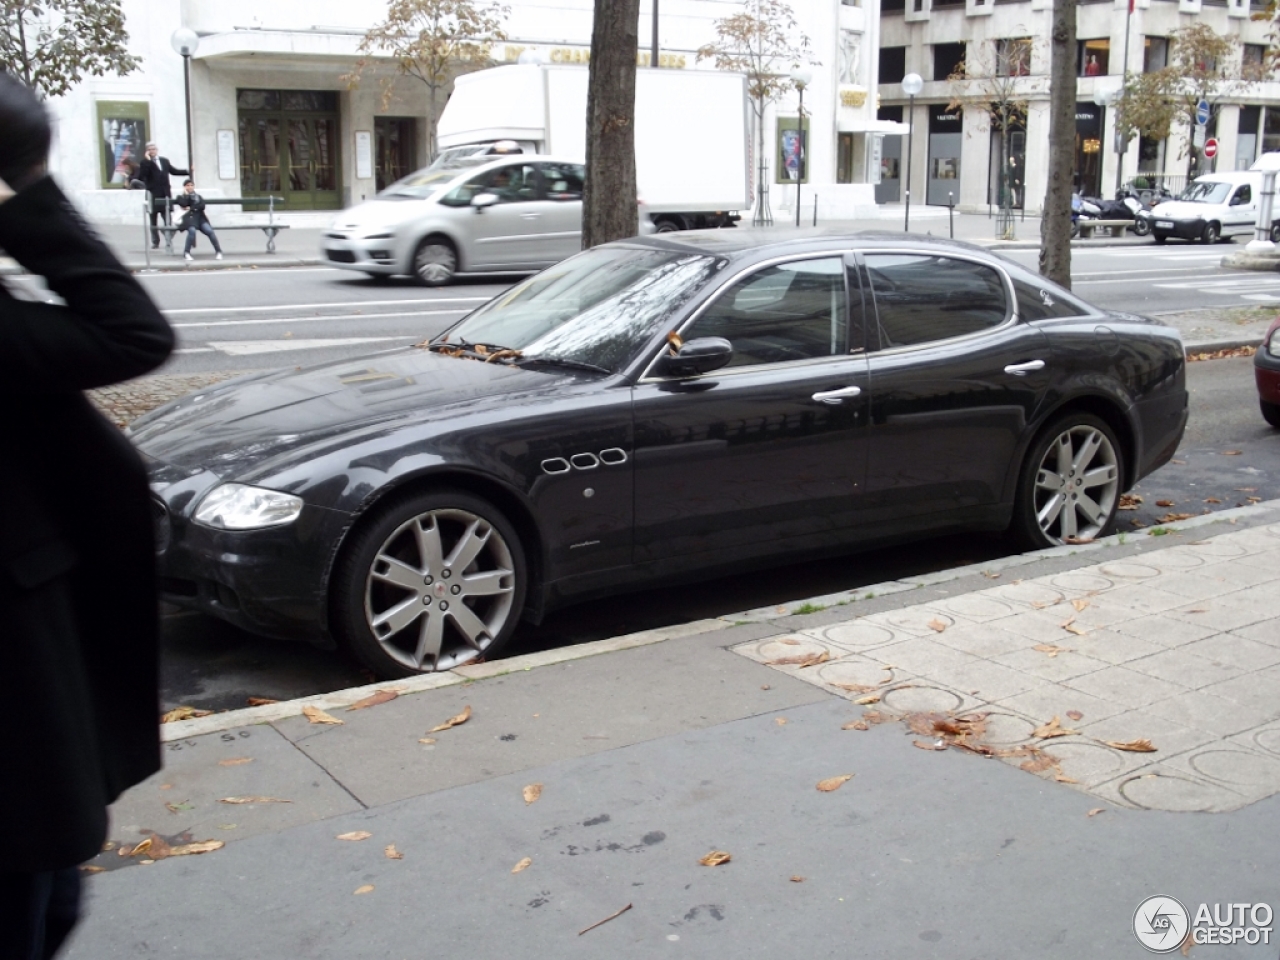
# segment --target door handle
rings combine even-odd
[[[1012,364],[1004,367],[1004,373],[1015,376],[1025,376],[1027,373],[1042,370],[1045,366],[1045,362],[1039,359],[1017,364]]]
[[[851,386],[828,391],[822,391],[812,395],[812,399],[819,402],[829,404],[839,404],[845,399],[859,396],[862,393],[860,387],[855,386]]]

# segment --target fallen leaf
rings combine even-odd
[[[434,733],[449,729],[467,722],[470,718],[472,712],[471,707],[467,704],[462,712],[446,721],[427,731],[428,734]]]
[[[532,859],[528,857],[525,857],[515,864],[511,871],[512,875],[521,872],[529,867],[532,863]]]
[[[220,840],[201,841],[169,847],[168,856],[197,855],[215,851],[221,849],[225,846],[225,842]]]
[[[338,835],[334,838],[341,841],[362,841],[371,837],[372,833],[365,831],[353,831]]]
[[[256,697],[248,697],[246,702],[250,706],[261,706],[275,704],[281,702],[277,699]]]
[[[932,751],[946,751],[947,745],[941,739],[932,743],[927,743],[920,740],[912,740],[913,746],[920,749]]]
[[[949,625],[945,622],[936,618],[929,621],[927,625],[933,630],[940,633],[945,631]]]
[[[437,743],[437,738],[427,737],[419,738],[418,742],[422,744],[426,744],[428,745]]]
[[[787,718],[783,717],[778,717],[774,719],[775,724],[779,726],[783,726],[787,724]]]
[[[1174,458],[1169,462],[1180,465],[1186,465],[1188,461]]]
[[[860,684],[833,683],[829,685],[849,692],[858,693],[868,693],[878,688],[881,684],[872,685]]]
[[[698,861],[701,865],[712,867],[721,865],[731,860],[731,854],[725,851],[712,850]]]
[[[1250,496],[1246,498],[1248,502],[1252,503],[1256,503],[1261,502],[1262,498],[1255,496]]]
[[[1186,611],[1188,613],[1205,613],[1209,612],[1207,608],[1194,608]]]
[[[211,715],[213,711],[199,709],[188,706],[179,706],[163,714],[160,723],[169,723],[207,716]]]
[[[1091,605],[1090,601],[1088,599],[1080,598],[1071,601],[1073,607],[1077,612],[1081,612]]]
[[[1187,513],[1170,513],[1156,519],[1158,523],[1170,523],[1190,519],[1195,514]]]
[[[894,718],[880,711],[874,710],[868,710],[863,713],[862,719],[868,723],[874,725],[882,724],[890,721]]]
[[[1001,577],[1001,574],[999,572],[995,572],[983,571],[982,574],[985,577],[989,579],[996,579]]]
[[[832,792],[840,788],[846,782],[854,776],[853,774],[848,774],[828,778],[818,782],[816,786],[817,790],[824,792]]]
[[[253,758],[247,757],[240,757],[238,758],[232,758],[219,761],[219,765],[226,767],[241,765],[253,762]]]
[[[534,783],[524,787],[522,793],[523,798],[526,804],[531,804],[537,801],[542,794],[543,785],[539,783]]]
[[[1073,721],[1078,721],[1083,719],[1083,713],[1077,710],[1071,710],[1066,712],[1066,716]]]
[[[1157,748],[1152,743],[1150,739],[1137,739],[1129,741],[1121,741],[1101,740],[1097,741],[1118,750],[1143,753],[1157,752]]]
[[[1191,950],[1195,942],[1194,935],[1195,929],[1194,927],[1188,930],[1180,946],[1180,952],[1183,957],[1188,957]]]
[[[341,725],[346,722],[334,717],[318,707],[311,705],[303,706],[303,713],[312,724],[322,724]]]
[[[779,638],[777,642],[784,645],[793,646],[800,645],[801,641],[790,637]]]
[[[1223,502],[1221,499],[1214,497],[1207,497],[1202,501],[1206,503],[1219,504]]]
[[[796,883],[801,883],[805,881],[805,877],[796,875],[789,878],[791,882]]]
[[[229,797],[220,799],[219,802],[229,804],[277,803],[291,803],[291,800],[262,796],[244,796],[242,797]]]
[[[1040,773],[1057,768],[1060,761],[1043,751],[1036,750],[1032,752],[1032,757],[1019,765],[1020,769],[1033,773]]]
[[[1050,739],[1063,736],[1073,735],[1078,732],[1072,729],[1061,727],[1058,716],[1055,715],[1050,721],[1034,729],[1031,735],[1038,739]]]
[[[354,703],[347,707],[347,711],[352,711],[364,709],[382,704],[396,699],[399,695],[398,691],[386,689],[376,691],[372,694]]]
[[[81,871],[89,874],[104,872],[106,868],[100,866],[87,864],[79,866]]]
[[[1144,501],[1141,496],[1133,494],[1122,494],[1119,501],[1118,509],[1130,511],[1138,510],[1140,506]]]
[[[159,785],[158,790],[167,790],[172,789],[173,784],[168,783]]]
[[[374,885],[366,884],[359,887],[353,891],[353,895],[362,895],[374,891]]]
[[[1068,623],[1063,626],[1066,631],[1078,636],[1085,636],[1088,631],[1079,625],[1074,623]]]
[[[1093,808],[1088,811],[1086,815],[1088,817],[1093,817],[1104,812],[1106,808]]]
[[[1069,652],[1067,648],[1063,648],[1053,644],[1038,644],[1031,648],[1037,652],[1045,653],[1050,658],[1054,658],[1060,653],[1065,652]]]
[[[777,666],[796,666],[802,668],[815,666],[832,659],[829,651],[824,650],[817,653],[778,658],[770,661],[766,661],[766,665]]]
[[[156,838],[154,837],[149,837],[131,848],[124,846],[120,847],[120,855],[131,857],[149,852]]]
[[[403,859],[403,854],[399,852],[394,844],[389,844],[384,849],[384,856],[388,859],[399,860]]]
[[[1155,505],[1164,508],[1172,507],[1176,505],[1175,501],[1167,499],[1156,500]]]
[[[585,928],[578,933],[579,936],[616,918],[632,908],[632,904],[629,903],[609,916]]]
[[[763,685],[762,685],[760,689],[764,691],[770,690],[771,686],[767,684]]]
[[[870,705],[879,702],[881,698],[878,694],[874,694],[855,699],[855,703],[859,705]]]
[[[1055,781],[1063,783],[1069,783],[1074,784],[1080,781],[1060,773],[1054,777]]]
[[[175,814],[193,809],[193,807],[187,800],[180,803],[166,803],[165,806],[170,812]]]
[[[1220,455],[1227,456],[1238,456],[1242,455],[1242,451],[1238,450],[1229,450],[1224,452]]]

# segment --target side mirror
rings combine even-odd
[[[684,343],[676,354],[664,353],[659,359],[654,370],[658,375],[672,377],[687,377],[700,375],[722,367],[729,363],[733,355],[733,348],[728,340],[718,337],[707,337],[692,340]]]
[[[470,205],[477,210],[481,210],[494,205],[500,202],[500,198],[494,193],[481,193],[472,198]]]

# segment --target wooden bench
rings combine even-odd
[[[218,205],[239,205],[257,203],[267,203],[268,222],[264,224],[213,226],[216,233],[233,230],[262,230],[266,236],[266,253],[275,254],[275,237],[282,231],[288,229],[289,225],[274,222],[274,205],[276,201],[284,202],[283,198],[267,197],[217,198],[205,198],[205,206]],[[174,254],[173,239],[174,235],[185,231],[170,223],[157,225],[155,229],[165,235],[165,252],[170,255]],[[171,202],[169,217],[172,218],[173,208],[179,205]]]
[[[1126,230],[1132,227],[1134,223],[1133,219],[1119,220],[1089,219],[1088,220],[1082,219],[1077,221],[1080,237],[1084,239],[1092,238],[1095,230],[1108,230],[1112,237],[1122,237]]]

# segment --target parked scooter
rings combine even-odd
[[[1134,231],[1138,236],[1148,236],[1151,232],[1152,221],[1151,210],[1155,205],[1173,198],[1171,193],[1162,184],[1155,188],[1138,191],[1131,185],[1127,185],[1116,195],[1133,213],[1135,222]]]
[[[1090,198],[1084,198],[1078,193],[1073,192],[1072,197],[1071,228],[1070,237],[1075,238],[1080,234],[1080,222],[1099,219],[1100,209],[1096,202]]]

